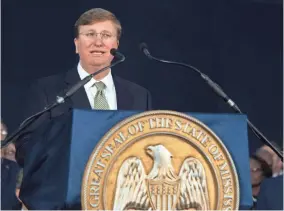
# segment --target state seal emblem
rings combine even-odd
[[[151,111],[138,114],[128,118],[114,126],[100,141],[92,153],[86,166],[83,178],[81,194],[82,208],[89,210],[186,210],[190,209],[199,210],[237,210],[239,205],[239,183],[234,163],[227,149],[218,136],[209,128],[198,120],[185,114],[171,111]]]

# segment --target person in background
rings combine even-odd
[[[21,209],[21,204],[18,198],[17,192],[18,193],[19,192],[19,188],[17,188],[21,185],[17,185],[17,180],[19,175],[20,169],[17,163],[16,164],[15,153],[15,145],[13,144],[9,144],[8,146],[2,149],[1,150],[1,209],[4,210]],[[8,133],[6,126],[1,122],[1,141],[3,141],[6,137]],[[20,180],[18,184],[20,184]]]
[[[251,178],[253,197],[254,203],[254,207],[258,209],[269,209],[280,208],[282,204],[282,210],[283,208],[283,163],[276,153],[268,146],[264,145],[256,151],[256,153],[252,156],[250,160]],[[281,194],[282,196],[280,200]]]

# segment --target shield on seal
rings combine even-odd
[[[146,179],[147,185],[147,194],[150,199],[150,202],[152,206],[153,210],[171,210],[175,209],[179,198],[180,192],[180,179],[174,180],[176,181],[164,180],[156,180]]]

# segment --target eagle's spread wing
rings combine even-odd
[[[209,205],[208,192],[205,172],[204,168],[200,161],[195,158],[191,157],[185,160],[181,168],[179,175],[181,179],[180,194],[180,195],[177,206],[178,209],[188,209],[192,208],[200,210],[209,210]]]
[[[150,203],[149,199],[147,195],[147,190],[145,180],[146,176],[144,168],[140,159],[135,157],[132,157],[125,160],[120,168],[117,180],[116,190],[113,210],[123,210],[134,209],[145,210],[150,208]]]

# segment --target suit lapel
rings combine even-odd
[[[84,87],[81,87],[77,92],[72,95],[70,99],[73,105],[73,108],[87,109],[91,109],[91,105],[90,104],[85,90]],[[65,81],[66,85],[67,90],[68,89],[81,80],[78,73],[77,68],[73,68],[66,73]]]
[[[114,83],[116,91],[117,103],[117,109],[120,110],[129,110],[133,109],[133,100],[134,100],[132,95],[130,91],[127,86],[127,84],[123,82],[123,80],[116,76],[113,76]]]
[[[134,97],[131,93],[127,85],[122,79],[117,76],[113,75],[113,79],[115,87],[117,100],[117,109],[120,110],[132,110],[133,108],[133,101],[134,101],[133,97]],[[84,87],[82,87],[73,95],[72,95],[70,99],[74,108],[87,109],[92,109],[90,104],[86,93]],[[65,81],[66,85],[66,90],[68,89],[80,80],[81,80],[78,73],[77,68],[73,68],[66,73]]]

